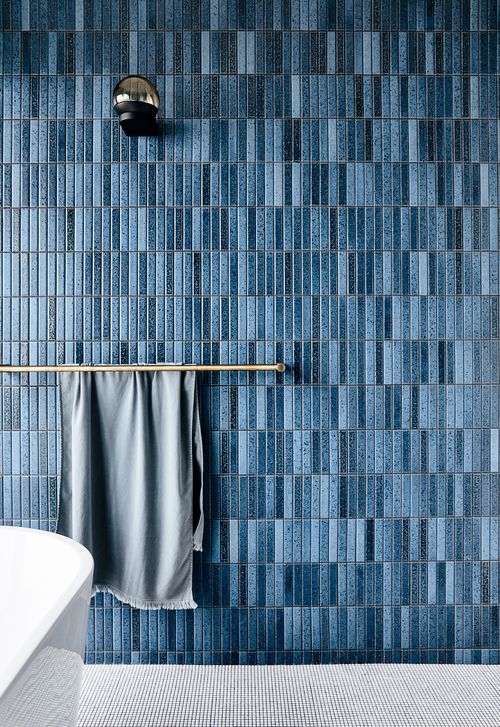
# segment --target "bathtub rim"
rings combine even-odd
[[[70,579],[61,581],[61,590],[56,603],[52,609],[48,609],[40,618],[25,640],[20,640],[15,653],[6,656],[6,663],[3,667],[0,660],[0,700],[6,694],[15,679],[22,671],[32,656],[36,654],[45,639],[70,604],[88,585],[87,594],[90,602],[91,582],[94,566],[94,562],[91,554],[84,546],[67,537],[53,532],[24,527],[0,525],[0,535],[5,531],[14,532],[13,537],[27,538],[35,541],[32,547],[36,547],[36,541],[40,538],[60,539],[60,546],[69,548],[78,555],[79,565],[75,570]]]

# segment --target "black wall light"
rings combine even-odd
[[[114,108],[119,115],[120,125],[128,136],[146,136],[158,134],[158,124],[156,118],[159,106],[159,96],[157,90],[153,84],[142,76],[129,76],[118,82],[113,93],[113,100]]]

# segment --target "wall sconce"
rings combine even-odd
[[[115,111],[119,114],[119,122],[127,136],[146,136],[158,134],[158,124],[156,118],[160,102],[157,90],[153,84],[142,76],[129,76],[119,81],[113,92],[113,102]]]

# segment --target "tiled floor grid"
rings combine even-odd
[[[498,727],[500,723],[500,666],[482,665],[374,665],[275,666],[200,666],[138,665],[86,666],[84,672],[79,727],[337,727]]]

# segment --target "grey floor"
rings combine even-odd
[[[398,727],[402,726],[423,727],[500,727],[500,666],[424,665],[230,666],[139,666],[86,666],[84,672],[79,727],[337,727]]]

